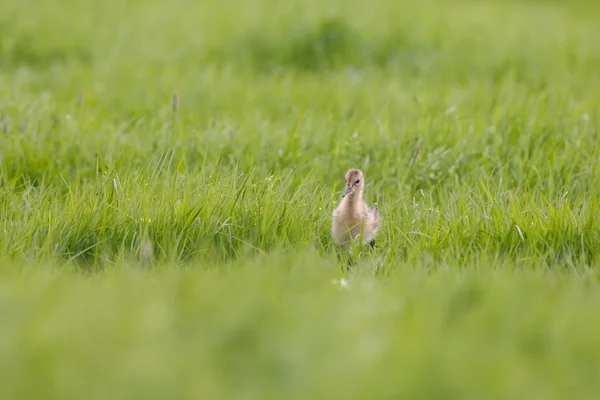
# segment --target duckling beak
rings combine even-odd
[[[345,190],[342,196],[343,199],[346,195],[347,195],[352,191],[352,187],[351,185],[347,185]]]

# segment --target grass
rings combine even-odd
[[[6,0],[0,6],[0,282],[0,392],[3,398],[132,398],[568,398],[593,398],[598,391],[600,290],[597,279],[600,253],[598,139],[600,103],[600,14],[595,2],[431,0],[413,4],[382,0],[368,7],[359,1],[220,2],[82,1],[74,5],[64,0],[44,2]],[[357,166],[366,172],[368,202],[377,202],[384,221],[375,249],[356,254],[357,266],[343,272],[329,235],[330,217],[342,190],[344,172]]]

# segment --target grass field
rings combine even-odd
[[[0,12],[0,398],[127,399],[231,398],[254,399],[595,399],[600,390],[600,163],[600,9],[595,1],[427,0],[419,2],[335,0],[141,1],[2,0]],[[383,221],[376,248],[355,252],[357,264],[344,272],[329,234],[331,213],[340,198],[348,168],[365,170],[367,202],[378,202]]]

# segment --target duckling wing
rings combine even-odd
[[[374,203],[367,213],[367,217],[366,219],[368,222],[370,234],[370,238],[366,242],[373,248],[375,247],[376,241],[375,237],[377,233],[379,225],[379,219],[380,219],[378,211],[378,207],[377,203]]]
[[[379,222],[378,212],[374,211],[372,207],[368,207],[367,204],[363,204],[363,209],[362,213],[364,220],[364,236],[366,241],[370,243],[374,238],[377,233]]]
[[[374,214],[378,214],[378,205],[377,203],[373,203],[372,208],[371,206],[371,210]]]
[[[370,214],[374,228],[376,231],[379,226],[381,217],[380,216],[378,209],[378,205],[377,203],[373,203],[372,208],[371,206],[369,215]]]

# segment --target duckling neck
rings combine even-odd
[[[351,192],[346,198],[346,203],[348,208],[353,209],[362,201],[362,191],[358,190],[360,191]]]

